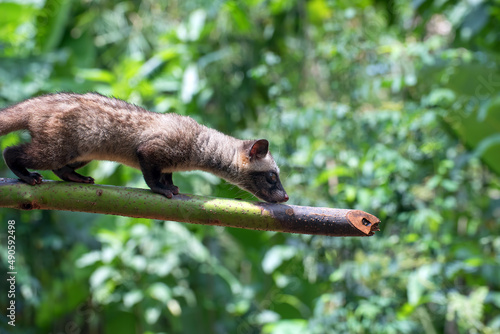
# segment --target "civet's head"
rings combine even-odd
[[[279,174],[279,169],[268,149],[270,143],[265,139],[244,141],[240,152],[239,163],[239,171],[238,180],[235,180],[235,184],[253,194],[257,197],[265,201],[278,203],[288,201],[289,198],[280,181]]]

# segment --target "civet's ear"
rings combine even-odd
[[[254,142],[249,152],[249,156],[251,160],[255,159],[260,159],[264,158],[267,154],[268,152],[269,142],[265,139],[259,139]]]

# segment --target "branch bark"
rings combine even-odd
[[[176,196],[172,199],[153,193],[150,190],[102,185],[94,185],[64,182],[46,181],[39,185],[31,186],[13,179],[0,178],[0,207],[28,210],[37,209],[75,211],[177,221],[181,222],[283,232],[332,236],[370,236],[379,230],[380,221],[376,216],[358,210],[322,208],[258,202],[249,202],[237,200],[182,194]]]

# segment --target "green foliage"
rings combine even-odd
[[[92,333],[407,333],[494,333],[500,331],[500,193],[499,32],[500,12],[496,2],[407,1],[281,0],[140,2],[97,0],[82,2],[48,0],[0,2],[0,105],[6,105],[39,94],[58,91],[97,91],[136,103],[158,112],[176,112],[192,116],[199,121],[241,138],[268,138],[282,172],[282,181],[294,204],[363,209],[382,218],[381,232],[370,238],[329,238],[217,228],[76,213],[0,211],[0,220],[16,219],[18,284],[16,328],[25,333],[66,333],[78,331]],[[196,172],[173,176],[183,192],[252,199],[250,195],[210,175]],[[81,172],[94,176],[99,183],[145,187],[140,172],[108,162],[93,162]],[[1,137],[1,148],[29,139],[25,132]],[[0,251],[0,271],[6,272],[6,252]],[[6,231],[2,222],[1,247],[5,251]],[[2,162],[1,176],[13,176]],[[3,310],[7,296],[1,292],[0,306]]]

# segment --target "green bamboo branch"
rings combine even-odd
[[[246,201],[182,194],[170,199],[145,189],[51,181],[44,181],[41,185],[31,186],[13,179],[0,179],[0,207],[28,210],[63,210],[116,215],[174,221],[260,230],[332,236],[372,236],[377,229],[380,221],[377,217],[359,210],[322,208]]]

